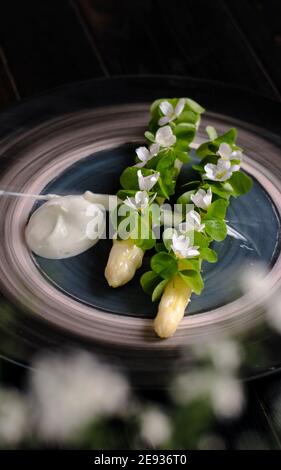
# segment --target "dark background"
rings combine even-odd
[[[18,101],[60,85],[85,79],[126,75],[155,74],[188,76],[231,84],[264,95],[276,101],[281,100],[281,0],[169,0],[69,0],[1,0],[0,5],[0,110]],[[281,397],[278,406],[276,399],[281,393],[281,373],[247,384],[249,404],[246,416],[226,431],[237,439],[243,433],[241,447],[253,449],[253,430],[258,443],[261,438],[261,448],[281,449]],[[17,371],[16,366],[3,364],[3,378],[9,381]]]

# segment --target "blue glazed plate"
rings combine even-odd
[[[198,143],[203,140],[203,131],[206,124],[213,125],[221,132],[233,126],[238,129],[239,143],[245,150],[244,170],[254,178],[254,187],[250,193],[232,202],[227,215],[229,225],[243,235],[245,241],[229,238],[215,246],[220,260],[214,265],[205,263],[203,273],[207,286],[200,297],[194,295],[185,317],[174,337],[162,342],[153,334],[152,321],[157,308],[142,291],[139,285],[139,277],[149,263],[149,252],[145,258],[144,266],[127,286],[114,290],[107,286],[103,274],[111,244],[109,240],[101,241],[89,251],[77,257],[59,261],[53,261],[33,256],[27,249],[24,238],[24,228],[35,206],[31,199],[0,199],[0,210],[5,216],[0,223],[1,236],[0,255],[0,285],[3,301],[13,313],[7,326],[2,316],[0,320],[0,333],[3,352],[22,360],[37,350],[50,345],[87,344],[89,348],[99,349],[113,357],[122,357],[122,362],[137,370],[154,372],[176,367],[179,351],[188,345],[204,341],[209,336],[240,332],[249,334],[248,346],[253,343],[271,346],[264,363],[258,362],[246,372],[247,376],[268,372],[281,364],[281,352],[272,332],[264,326],[256,330],[264,318],[264,300],[259,292],[249,297],[243,293],[239,280],[241,268],[249,266],[256,267],[261,260],[269,269],[269,285],[277,291],[281,284],[280,234],[281,194],[280,124],[281,106],[254,95],[207,82],[171,77],[140,77],[92,81],[73,85],[17,106],[3,113],[0,119],[1,187],[19,191],[67,194],[81,193],[87,189],[102,193],[115,193],[119,186],[119,173],[134,159],[134,149],[142,140],[148,119],[149,102],[161,96],[190,96],[204,105],[209,110],[204,117]],[[190,167],[185,166],[179,179],[178,192],[190,177]],[[192,358],[186,354],[185,361],[189,362]]]
[[[280,227],[279,217],[274,203],[260,183],[255,179],[253,188],[250,193],[238,199],[232,199],[227,215],[228,224],[244,237],[244,241],[229,236],[221,243],[214,243],[213,247],[218,252],[219,262],[215,264],[206,263],[202,266],[205,285],[203,293],[199,296],[194,295],[186,313],[188,315],[216,309],[233,301],[241,296],[241,290],[238,281],[242,266],[254,268],[256,264],[263,263],[267,266],[271,267],[278,253],[278,235]],[[142,267],[130,283],[118,289],[113,289],[108,286],[104,276],[104,270],[112,243],[110,240],[102,240],[90,250],[78,256],[63,260],[52,260],[36,257],[36,262],[42,271],[58,288],[82,302],[99,309],[121,315],[127,315],[144,318],[153,318],[157,311],[157,306],[142,290],[140,284],[140,276],[149,269],[150,258],[153,250],[147,253]],[[118,190],[119,177],[124,169],[133,163],[135,145],[125,145],[92,154],[65,170],[44,189],[44,193],[61,194],[81,194],[87,190],[104,194],[115,194]],[[191,164],[184,166],[178,181],[178,195],[185,191],[182,186],[192,179]],[[260,230],[261,223],[265,229]],[[258,210],[252,211],[255,206]]]

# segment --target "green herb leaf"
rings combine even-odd
[[[168,279],[164,279],[157,285],[153,291],[152,296],[152,300],[153,302],[159,300],[166,286],[169,281]]]
[[[134,231],[131,235],[131,237],[137,246],[145,251],[150,249],[154,247],[156,242],[155,236],[148,222],[146,217],[139,215],[137,220],[137,224]]]
[[[206,111],[205,110],[202,106],[195,101],[189,98],[186,98],[186,102],[191,110],[195,112],[196,113],[201,114]]]
[[[144,134],[147,140],[151,142],[154,142],[155,138],[154,140],[154,136],[151,132],[147,131],[144,133]]]
[[[231,186],[233,189],[233,195],[237,197],[246,193],[252,188],[253,182],[251,178],[247,175],[240,171],[236,171],[238,172],[234,172],[228,182]]]
[[[117,197],[122,200],[124,200],[128,197],[134,197],[136,193],[136,190],[119,190],[117,193]]]
[[[173,132],[176,137],[177,137],[177,141],[174,148],[184,151],[186,151],[193,140],[195,135],[196,129],[195,125],[190,123],[185,122],[181,122],[174,127]]]
[[[228,208],[228,203],[226,200],[222,199],[217,199],[219,200],[214,201],[209,207],[205,216],[204,220],[211,219],[224,219],[226,214],[227,206]]]
[[[218,137],[216,129],[212,126],[207,126],[206,128],[206,132],[210,140],[211,141],[215,140]]]
[[[208,261],[209,263],[213,263],[217,262],[218,259],[217,254],[215,251],[209,248],[202,248],[204,249],[200,250],[200,257],[204,260]]]
[[[179,273],[180,276],[188,286],[189,287],[198,295],[200,294],[204,286],[204,284],[203,280],[201,276],[197,271],[191,270],[184,270]]]
[[[137,172],[140,169],[136,167],[129,167],[125,169],[121,175],[120,179],[120,183],[123,188],[127,190],[139,190]]]
[[[200,232],[194,232],[194,245],[200,247],[200,252],[202,248],[207,248],[210,242],[209,238],[207,236]]]
[[[224,221],[219,219],[212,219],[210,220],[206,220],[205,225],[205,229],[208,235],[217,241],[221,241],[224,240],[227,235],[227,229],[226,225]]]
[[[161,252],[154,255],[151,259],[151,269],[164,279],[168,279],[175,275],[178,271],[178,267],[176,259],[171,255],[165,252]]]
[[[200,272],[201,267],[201,263],[199,259],[182,259],[178,261],[179,270],[181,271],[188,270],[192,270]]]
[[[193,190],[191,190],[182,194],[177,200],[177,204],[181,204],[183,205],[190,204],[192,203],[191,199],[191,195],[192,195],[197,191]]]
[[[155,244],[155,250],[158,252],[165,251],[166,247],[165,247],[164,243],[159,243],[161,242]]]
[[[161,278],[154,272],[152,271],[148,271],[141,276],[140,281],[142,287],[145,293],[152,295],[153,292],[156,286],[161,282]]]

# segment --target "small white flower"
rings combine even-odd
[[[187,236],[174,234],[172,238],[172,245],[171,247],[174,252],[178,258],[191,258],[199,255],[198,246],[191,246],[191,244],[190,240]]]
[[[194,210],[192,210],[188,212],[185,222],[180,224],[179,226],[179,230],[183,233],[185,233],[189,231],[194,231],[201,232],[205,229],[205,224],[201,224],[201,217],[199,213]]]
[[[98,419],[102,416],[120,415],[126,412],[128,405],[129,387],[125,378],[114,369],[97,361],[94,357],[86,352],[72,352],[69,356],[62,356],[48,355],[40,357],[35,364],[35,371],[31,376],[31,384],[30,399],[37,432],[43,438],[62,441],[74,435],[93,420]]]
[[[155,407],[150,407],[142,413],[140,417],[141,425],[141,429],[140,431],[142,439],[147,442],[150,446],[155,447],[165,444],[168,440],[171,434],[171,427],[170,422],[167,416],[159,409]]]
[[[145,176],[143,176],[141,170],[138,170],[137,174],[139,187],[141,191],[149,191],[154,187],[158,180],[160,175],[160,173],[158,172],[151,175]]]
[[[156,143],[154,143],[148,148],[144,146],[136,148],[136,153],[138,157],[141,161],[135,165],[135,166],[140,168],[146,165],[146,163],[159,153],[160,148],[160,144]]]
[[[233,172],[238,170],[234,167],[236,167],[236,165],[232,166],[230,161],[224,160],[220,158],[216,164],[207,163],[204,167],[206,173],[203,176],[207,179],[215,181],[225,181],[231,177]]]
[[[146,191],[138,191],[135,195],[134,197],[127,197],[123,204],[125,204],[129,207],[134,210],[145,209],[149,204],[149,196]]]
[[[155,142],[164,148],[168,148],[172,146],[176,141],[176,137],[173,133],[171,127],[167,125],[157,130],[155,137]]]
[[[233,151],[230,145],[226,143],[221,143],[218,150],[217,155],[221,157],[222,159],[226,161],[230,161],[234,159],[237,160],[241,161],[243,157],[242,151],[238,150]]]
[[[240,415],[243,409],[245,401],[244,396],[243,388],[241,383],[235,378],[231,376],[227,375],[217,375],[210,389],[210,393],[213,409],[216,415],[221,418],[227,419],[236,417]]]
[[[198,207],[202,209],[207,210],[210,205],[212,201],[212,191],[210,187],[207,191],[207,192],[203,189],[199,189],[195,194],[191,195],[191,201]]]
[[[163,101],[159,106],[159,107],[161,111],[164,116],[159,119],[158,123],[161,127],[173,121],[179,117],[183,110],[185,106],[185,98],[182,98],[178,100],[177,104],[174,109],[172,104],[167,101]]]
[[[24,398],[20,393],[13,389],[0,389],[0,440],[1,444],[15,445],[16,444],[26,437],[28,426],[28,412],[29,414],[28,406]]]

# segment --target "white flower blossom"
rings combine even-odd
[[[149,200],[149,196],[147,192],[145,191],[138,191],[135,195],[134,197],[127,197],[124,203],[126,205],[132,209],[135,210],[142,210],[148,207],[149,203],[153,201],[156,196],[156,193],[154,196],[151,200]]]
[[[243,409],[244,405],[244,398],[243,387],[239,380],[231,376],[225,374],[220,376],[218,374],[212,384],[210,391],[210,395],[214,412],[218,417],[226,419],[234,418],[240,415]]]
[[[160,174],[161,173],[157,172],[151,175],[145,176],[143,176],[141,170],[139,170],[137,171],[138,181],[139,187],[141,191],[149,191],[154,187],[158,180],[160,176]]]
[[[182,98],[178,100],[177,104],[174,108],[172,104],[167,101],[164,101],[160,103],[159,107],[163,115],[159,120],[158,123],[161,127],[173,121],[178,118],[184,109],[186,101],[185,98]]]
[[[180,224],[179,227],[179,231],[183,233],[183,234],[187,232],[192,231],[202,232],[205,228],[205,224],[201,224],[201,218],[200,214],[196,211],[192,210],[187,213],[186,220],[185,222]]]
[[[0,389],[0,443],[8,445],[15,445],[26,437],[26,433],[28,428],[28,407],[24,397],[20,393],[13,389]]]
[[[205,171],[206,173],[202,176],[207,179],[215,181],[225,181],[231,177],[233,172],[238,170],[238,165],[234,165],[232,166],[230,161],[224,160],[220,158],[216,164],[209,163],[204,166]]]
[[[210,205],[212,201],[212,192],[211,188],[208,188],[207,192],[203,189],[199,189],[195,194],[191,195],[191,201],[198,207],[202,209],[207,210]]]
[[[143,412],[140,416],[141,428],[140,433],[143,440],[147,442],[150,446],[155,447],[160,446],[166,443],[170,437],[171,433],[171,427],[170,422],[167,416],[159,409],[155,407],[150,407]]]
[[[235,150],[233,151],[230,145],[226,143],[221,143],[218,150],[217,155],[221,157],[224,161],[230,161],[234,159],[237,160],[241,161],[243,157],[243,155],[241,151],[239,150]],[[235,165],[235,167],[239,166],[239,170],[240,166],[240,165]],[[238,170],[234,170],[237,171],[239,171]]]
[[[149,160],[150,160],[159,153],[160,149],[160,144],[156,143],[154,143],[148,148],[144,146],[136,148],[136,153],[140,161],[140,162],[135,165],[135,166],[140,168],[146,165]]]
[[[188,236],[182,235],[173,234],[171,247],[174,252],[178,258],[191,258],[199,255],[198,246],[192,246],[192,245]]]
[[[175,144],[176,140],[176,136],[173,133],[171,127],[168,125],[157,130],[155,137],[155,142],[160,145],[160,147],[164,148],[168,148]]]
[[[74,352],[67,356],[58,356],[50,355],[39,358],[35,363],[35,370],[31,377],[31,400],[35,414],[33,417],[38,434],[44,439],[63,440],[70,438],[84,426],[88,425],[93,419],[97,419],[103,416],[119,415],[125,413],[128,405],[129,389],[127,381],[121,374],[112,368],[99,362],[91,355],[85,352]]]

